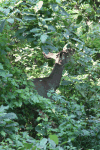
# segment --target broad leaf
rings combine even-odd
[[[76,22],[78,25],[82,20],[82,15],[79,15]]]
[[[12,24],[14,23],[14,19],[12,18],[10,18],[6,20],[8,21],[8,22]]]
[[[58,145],[58,139],[57,135],[53,134],[55,135],[49,135],[49,138],[52,140]]]
[[[1,23],[0,28],[0,32],[2,32],[4,28],[5,24],[6,19],[5,21],[4,19]]]
[[[44,147],[46,145],[47,141],[46,137],[45,139],[44,137],[40,142],[40,146]]]
[[[44,34],[43,35],[42,34],[40,38],[42,43],[45,43],[48,37],[48,35]]]

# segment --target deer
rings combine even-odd
[[[66,64],[67,63],[70,61],[72,55],[74,54],[75,50],[70,48],[71,49],[65,49],[65,46],[62,51],[61,51],[56,54],[57,53],[53,53],[49,52],[48,54],[43,53],[44,57],[47,59],[52,59],[52,57],[55,61],[55,63],[53,69],[51,73],[48,77],[40,78],[35,78],[33,81],[33,82],[35,86],[35,91],[36,89],[39,95],[45,97],[43,98],[48,98],[47,94],[49,90],[53,89],[55,91],[59,86],[61,80],[64,67]]]

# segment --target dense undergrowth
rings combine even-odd
[[[96,11],[94,11],[93,2],[79,1],[54,1],[50,0],[46,1],[14,1],[10,0],[0,4],[0,77],[0,149],[5,150],[5,149],[12,150],[16,149],[19,150],[24,150],[28,149],[33,150],[88,150],[100,150],[100,71],[100,59],[99,55],[100,51],[100,44],[98,18],[100,9],[97,5],[96,1],[94,1]],[[47,61],[43,56],[42,52],[46,52],[53,51],[57,52],[63,49],[63,47],[66,43],[76,50],[71,61],[66,65],[60,85],[55,94],[52,88],[47,95],[52,96],[52,100],[44,98],[38,95],[33,86],[32,78],[48,76],[51,71],[52,61]]]

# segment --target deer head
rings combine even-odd
[[[43,52],[44,57],[47,59],[54,59],[55,60],[55,64],[58,64],[63,66],[68,62],[70,61],[70,57],[72,56],[75,51],[74,49],[67,49],[66,51],[64,47],[63,50],[61,52],[57,53],[53,53],[49,52],[50,53],[46,54]]]

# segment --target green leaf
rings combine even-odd
[[[56,11],[54,12],[58,11],[59,7],[58,8],[58,4],[52,4],[51,2],[51,4],[53,11]]]
[[[19,125],[18,124],[18,123],[15,122],[7,125],[5,126],[7,127],[13,127],[13,128]]]
[[[60,13],[65,16],[68,17],[69,17],[69,15],[64,9],[64,7],[63,9],[60,5],[59,7],[60,9]]]
[[[12,18],[7,19],[8,22],[12,24],[13,22],[14,24],[14,19]]]
[[[62,85],[67,86],[72,84],[72,82],[70,81],[65,81],[67,80],[63,81],[62,81],[60,85]]]
[[[43,20],[47,21],[51,21],[55,19],[52,18],[47,18]]]
[[[22,22],[22,19],[18,18],[15,18],[17,21]]]
[[[0,124],[0,128],[5,126],[6,125],[6,121],[2,121],[1,120],[3,120],[3,114],[0,118]]]
[[[89,136],[90,134],[90,132],[84,129],[83,131],[82,129],[82,133],[86,136]]]
[[[59,143],[57,135],[53,134],[55,135],[49,135],[49,138],[55,142],[56,144],[57,145],[58,145],[58,141]]]
[[[49,53],[49,50],[52,50],[57,52],[58,50],[58,48],[54,46],[48,45],[44,46],[42,46],[42,49],[46,54]]]
[[[61,143],[61,145],[68,143],[68,141],[64,141],[66,142]]]
[[[82,20],[82,15],[79,15],[77,18],[77,19],[76,23],[79,24]]]
[[[3,50],[0,49],[1,55],[6,55],[7,53]]]
[[[17,36],[19,33],[23,33],[26,29],[27,28],[23,28],[19,29],[16,33]]]
[[[46,144],[48,140],[45,138],[43,138],[40,142],[40,146],[44,147]]]
[[[66,29],[66,33],[65,31],[64,36],[66,39],[69,39],[70,32]]]
[[[3,69],[3,66],[0,62],[0,69],[4,70]]]
[[[0,132],[1,134],[1,135],[5,137],[6,133],[3,131]]]
[[[23,147],[22,141],[21,143],[19,140],[16,140],[16,143],[18,147]]]
[[[22,91],[23,90],[19,89],[15,91],[18,93],[22,93]]]
[[[61,0],[56,0],[56,2],[61,3]]]
[[[10,10],[9,8],[5,9],[4,8],[4,12],[6,13],[7,16],[9,14]]]
[[[30,42],[34,41],[34,38],[27,38],[27,41]]]
[[[45,128],[42,127],[42,126],[39,126],[35,127],[35,130],[39,133],[43,135],[46,135],[46,131]]]
[[[37,32],[41,30],[42,29],[36,28],[33,28],[33,29],[29,31],[35,33]]]
[[[24,143],[25,149],[28,148],[26,149],[31,149],[33,145],[33,143],[29,144],[31,143]]]
[[[73,40],[83,44],[84,43],[80,40],[75,38],[72,38]]]
[[[48,25],[47,28],[47,30],[56,31],[55,27],[51,25]]]
[[[28,15],[26,16],[24,16],[24,18],[26,21],[30,20],[34,21],[32,20],[36,20],[36,18],[32,16]]]
[[[0,76],[5,77],[6,77],[6,72],[4,70],[0,70]]]
[[[7,118],[12,119],[17,119],[17,118],[16,114],[12,113],[8,113],[4,116]]]
[[[8,74],[4,77],[12,77],[14,75],[12,74]]]
[[[4,112],[4,110],[9,108],[9,106],[5,106],[1,105],[0,110],[0,112]]]
[[[32,150],[36,150],[38,148],[36,146],[31,149]]]
[[[45,43],[48,37],[48,35],[44,34],[43,35],[42,34],[40,38],[42,43]]]
[[[0,28],[0,32],[2,32],[4,28],[5,22],[7,20],[3,20],[1,23]]]
[[[50,147],[51,145],[54,150],[56,146],[56,145],[54,141],[50,139],[49,138]]]

